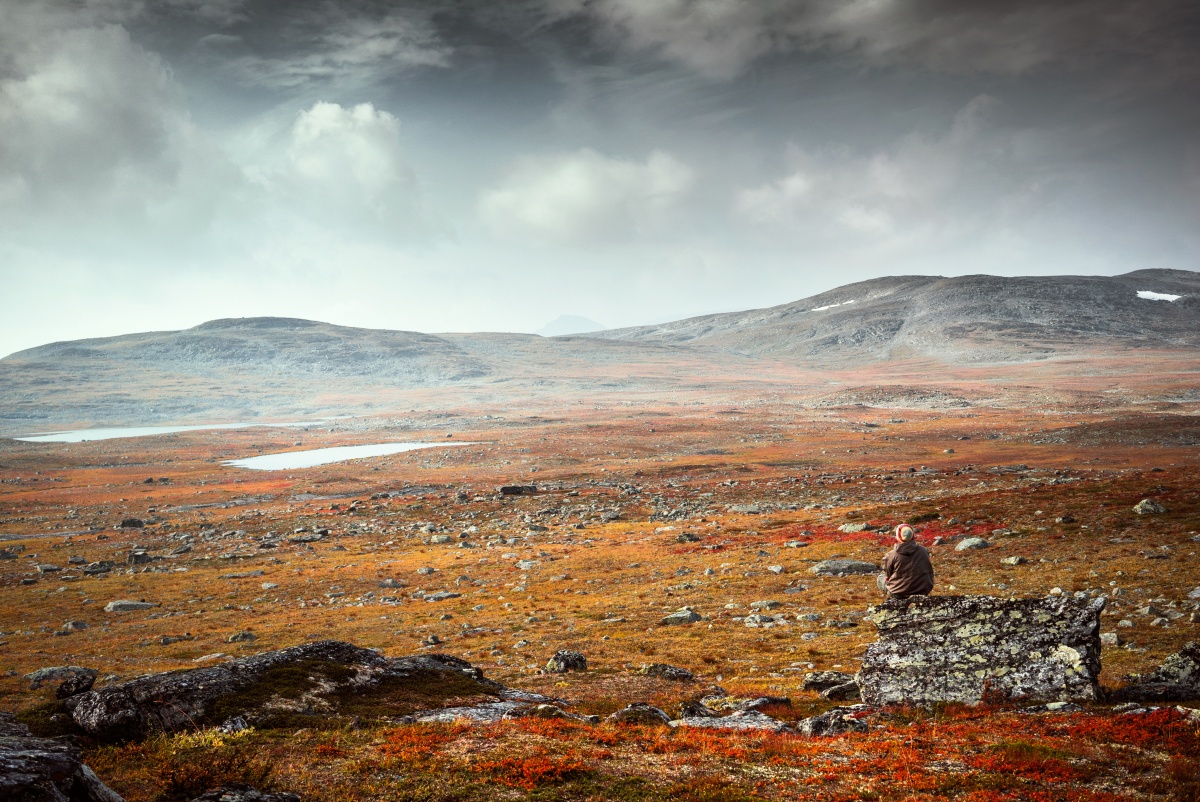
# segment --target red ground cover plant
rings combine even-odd
[[[442,747],[454,741],[464,734],[470,731],[470,726],[464,723],[436,724],[402,726],[385,732],[383,741],[378,750],[385,756],[397,758],[407,763],[426,762],[435,757],[440,751]]]
[[[580,777],[589,771],[591,767],[572,749],[563,754],[553,754],[541,748],[536,748],[525,754],[477,761],[470,766],[473,771],[489,775],[491,779],[510,787],[531,791],[543,785],[553,784]]]

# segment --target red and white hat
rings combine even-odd
[[[895,535],[898,541],[910,541],[914,539],[915,533],[911,526],[907,524],[899,524],[895,530]]]

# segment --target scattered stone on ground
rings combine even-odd
[[[962,551],[988,548],[990,545],[987,541],[979,537],[969,537],[960,541],[955,547],[955,551]]]
[[[660,709],[647,703],[635,702],[622,709],[615,712],[608,717],[608,722],[641,725],[660,725],[665,726],[671,723],[670,716]]]
[[[1160,503],[1153,499],[1148,498],[1140,501],[1133,507],[1133,511],[1139,515],[1150,514],[1157,514],[1166,513],[1167,509]]]
[[[850,559],[830,559],[819,562],[810,569],[811,573],[819,575],[830,576],[876,574],[881,570],[877,564],[860,560]]]
[[[644,675],[653,676],[676,681],[694,681],[694,674],[690,670],[661,663],[654,663],[641,666],[639,673]]]
[[[190,802],[301,802],[301,797],[295,794],[287,793],[269,793],[261,792],[248,785],[240,784],[232,784],[213,789],[194,799]]]
[[[867,724],[854,716],[856,708],[842,708],[838,707],[818,715],[799,721],[796,726],[798,732],[808,737],[835,736],[851,732],[865,732],[869,730]]]
[[[546,664],[545,670],[552,673],[564,673],[587,670],[587,662],[585,656],[579,652],[563,649],[555,652]]]

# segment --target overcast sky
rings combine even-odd
[[[560,314],[583,315],[612,327],[788,302],[844,283],[888,274],[1111,274],[1151,267],[1198,269],[1200,253],[1200,5],[1192,0],[561,0],[418,2],[275,0],[3,0],[0,4],[0,355],[50,341],[188,327],[214,318],[270,315],[305,317],[350,325],[427,331],[536,330]]]

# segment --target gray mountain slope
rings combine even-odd
[[[766,309],[699,317],[660,325],[611,330],[586,336],[701,346],[764,357],[804,361],[848,360],[854,363],[910,357],[931,357],[950,362],[1016,362],[1069,351],[1135,347],[1194,348],[1200,345],[1200,273],[1175,270],[1144,270],[1113,277],[1073,276],[1007,278],[982,275],[956,277],[916,276],[887,277],[849,285],[803,300]],[[1139,290],[1184,296],[1174,302],[1138,298]]]

